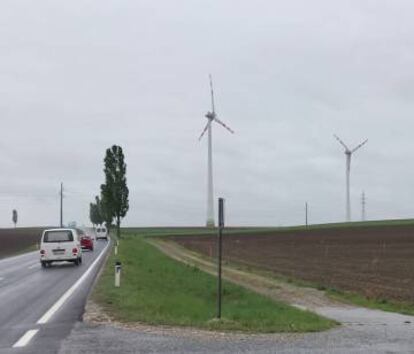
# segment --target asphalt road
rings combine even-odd
[[[82,265],[78,266],[65,262],[57,263],[46,269],[41,268],[38,251],[0,260],[0,353],[57,353],[63,340],[68,336],[75,323],[80,320],[83,313],[86,300],[94,280],[105,257],[108,241],[97,241],[93,252],[84,251]]]

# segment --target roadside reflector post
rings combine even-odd
[[[121,273],[122,268],[121,263],[122,262],[117,261],[115,264],[115,287],[120,287]]]
[[[118,241],[116,241],[115,244],[114,251],[114,255],[117,255],[118,253]]]
[[[219,197],[218,202],[218,258],[218,273],[217,296],[217,318],[219,319],[221,318],[222,296],[222,234],[224,227],[224,199]]]

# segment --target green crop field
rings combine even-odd
[[[333,223],[302,225],[283,226],[273,227],[259,227],[255,226],[247,227],[241,227],[233,226],[225,228],[227,234],[235,233],[240,234],[244,233],[249,234],[253,232],[258,233],[264,233],[278,231],[294,231],[326,229],[355,228],[384,226],[397,227],[414,225],[414,219],[391,219],[387,220],[380,220],[362,221],[338,223]],[[217,234],[217,229],[215,228],[210,229],[205,227],[127,227],[122,229],[128,233],[136,233],[145,237],[152,236],[164,236],[166,237],[176,235],[206,235]]]

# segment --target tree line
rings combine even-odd
[[[121,146],[114,145],[107,149],[104,160],[104,165],[105,183],[100,185],[100,196],[95,196],[95,202],[90,203],[90,207],[89,212],[90,220],[94,226],[105,224],[108,230],[114,226],[112,222],[115,222],[117,233],[117,237],[120,238],[120,232],[121,220],[125,217],[129,207],[129,190],[127,186],[125,158]]]

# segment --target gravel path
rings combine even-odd
[[[178,330],[140,329],[128,329],[109,324],[98,325],[82,323],[77,324],[68,338],[64,341],[60,351],[61,354],[84,353],[211,353],[338,353],[414,353],[414,339],[413,325],[405,323],[405,319],[398,316],[378,314],[377,318],[372,317],[372,312],[366,309],[367,313],[347,313],[345,317],[351,317],[351,322],[345,324],[341,327],[327,332],[307,334],[244,335],[217,334],[213,336],[206,333],[194,332],[192,337],[184,329],[182,334]],[[329,309],[327,313],[333,314],[336,310]],[[358,322],[352,322],[357,318]]]
[[[60,351],[61,354],[82,353],[246,353],[406,353],[414,353],[414,317],[393,313],[345,305],[333,301],[317,290],[297,287],[271,279],[260,277],[238,270],[226,267],[226,278],[243,285],[247,285],[269,296],[286,300],[299,307],[310,309],[319,314],[341,322],[342,326],[326,332],[302,334],[283,334],[255,335],[220,333],[184,328],[158,327],[136,324],[126,326],[113,322],[94,304],[89,302],[85,317],[85,322],[79,322],[74,328],[70,336],[64,341]],[[205,260],[201,260],[190,253],[186,253],[172,244],[164,243],[157,246],[173,257],[211,272],[214,264]],[[252,278],[256,279],[252,286]]]

